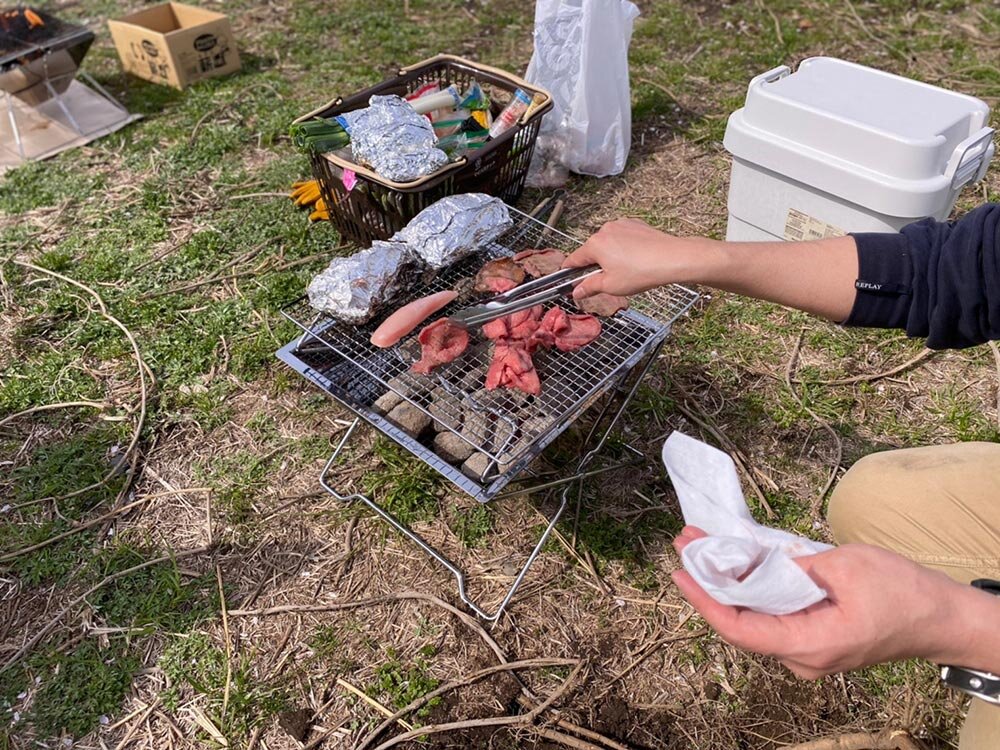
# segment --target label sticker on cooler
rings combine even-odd
[[[787,216],[784,233],[784,239],[790,241],[802,241],[822,239],[832,237],[844,236],[846,232],[837,227],[819,220],[790,207]]]

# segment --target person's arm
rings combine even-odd
[[[802,611],[782,616],[767,615],[718,603],[682,569],[671,575],[679,590],[725,640],[735,646],[775,657],[797,675],[809,679],[883,662],[914,658],[1000,674],[1000,597],[958,583],[942,573],[931,570],[894,553],[873,546],[853,544],[795,560],[828,593],[825,600]],[[674,543],[678,553],[693,540],[705,535],[700,529],[686,527]]]
[[[1000,204],[985,204],[953,222],[939,222],[928,219],[906,226],[897,234],[856,234],[859,265],[858,295],[853,309],[846,321],[846,325],[905,329],[909,336],[925,338],[930,349],[962,348],[1000,338]]]
[[[574,293],[578,298],[599,292],[628,295],[668,283],[699,283],[798,308],[847,325],[905,329],[910,336],[924,337],[931,348],[962,348],[1000,337],[1000,204],[988,204],[949,224],[928,219],[909,225],[897,234],[864,234],[807,242],[728,243],[699,238],[671,237],[637,220],[625,219],[606,224],[565,261],[568,266],[599,263],[605,271],[582,282]]]
[[[849,315],[854,301],[854,284],[858,271],[858,258],[854,239],[848,236],[806,243],[767,242],[757,243],[730,243],[701,238],[684,238],[667,235],[638,220],[622,219],[606,224],[567,259],[566,265],[575,267],[597,262],[605,271],[582,281],[573,294],[578,298],[602,292],[625,296],[670,283],[702,284],[798,308],[835,321],[842,321]]]

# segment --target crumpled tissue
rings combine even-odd
[[[754,521],[745,502],[735,465],[729,456],[713,447],[679,432],[673,432],[663,445],[662,459],[678,496],[686,524],[700,528],[710,536],[689,542],[681,554],[683,567],[705,591],[722,604],[745,607],[761,613],[778,615],[796,612],[824,600],[827,594],[792,559],[832,549],[830,545],[817,542],[784,531],[763,526]]]

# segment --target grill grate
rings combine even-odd
[[[602,336],[578,352],[540,351],[533,356],[543,388],[538,397],[507,389],[485,390],[485,376],[491,359],[492,343],[472,332],[470,346],[461,357],[426,376],[409,372],[410,365],[420,356],[415,334],[388,350],[371,346],[369,335],[392,310],[362,326],[343,325],[313,310],[303,297],[286,308],[283,313],[304,331],[304,336],[279,352],[279,357],[482,502],[494,496],[590,405],[625,379],[629,372],[665,340],[671,324],[697,300],[696,292],[677,286],[659,289],[633,299],[633,309],[602,320]],[[518,223],[480,253],[448,269],[398,303],[454,286],[459,281],[473,276],[485,261],[529,248],[555,247],[568,253],[580,244],[572,238],[512,209]],[[372,404],[390,390],[434,419],[436,432],[451,432],[482,458],[465,463],[464,471],[438,456],[425,436],[423,442],[384,417]],[[461,298],[439,314],[444,315],[471,303]],[[560,303],[568,312],[579,312],[568,299]]]

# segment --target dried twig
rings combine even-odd
[[[61,620],[64,616],[86,600],[91,595],[105,586],[119,579],[143,569],[167,562],[207,553],[212,550],[209,546],[180,551],[149,560],[106,577],[79,596],[73,599],[42,627],[0,667],[0,675],[14,666],[36,646]]]
[[[347,246],[338,246],[336,248],[274,266],[240,271],[222,276],[215,275],[168,289],[154,292],[138,297],[143,301],[178,293],[190,291],[211,284],[267,273],[277,273],[310,263],[320,258],[329,257]]]
[[[56,403],[33,407],[10,415],[0,420],[0,426],[32,414],[42,412],[56,410],[66,408],[92,408],[100,410],[108,409],[111,405],[103,402],[83,401],[75,401],[73,402],[66,402]]]
[[[138,371],[140,390],[140,400],[139,411],[133,436],[123,455],[123,460],[131,462],[120,496],[130,487],[138,464],[136,451],[145,421],[148,395],[146,377],[150,376],[150,386],[155,384],[150,371],[143,359],[135,338],[129,329],[115,317],[108,312],[106,305],[100,295],[90,287],[72,278],[26,261],[10,258],[11,263],[68,283],[87,293],[95,302],[102,317],[120,329],[130,343]],[[75,497],[103,486],[117,474],[119,469],[115,466],[102,479],[86,487],[58,496],[41,499],[37,502],[57,501]]]
[[[445,732],[477,727],[520,725],[530,725],[542,713],[551,706],[567,692],[584,666],[581,661],[570,674],[550,696],[526,714],[460,721],[434,725],[423,726],[395,737],[379,745],[375,750],[386,750],[403,742],[420,737]]]
[[[408,731],[412,730],[413,726],[392,713],[388,708],[342,678],[337,678],[336,684],[346,690],[383,715],[389,717],[393,717],[392,721],[396,721]]]
[[[572,736],[558,732],[548,727],[533,728],[534,733],[544,738],[571,748],[578,750],[600,750],[599,746]]]
[[[906,371],[929,359],[934,355],[940,353],[936,350],[924,349],[920,353],[903,363],[890,369],[876,373],[860,375],[847,378],[822,380],[804,380],[797,376],[792,378],[792,383],[801,384],[805,383],[816,385],[832,386],[849,385],[859,383],[868,383],[896,375]]]
[[[387,719],[367,735],[357,746],[354,750],[366,750],[393,722],[406,715],[421,708],[435,698],[454,689],[472,684],[497,673],[522,669],[533,669],[557,666],[576,666],[581,662],[577,659],[557,658],[539,658],[500,664],[484,669],[462,678],[444,683],[432,691],[416,699],[402,709],[393,714],[389,714]]]
[[[635,80],[640,83],[643,83],[659,89],[672,99],[676,104],[684,109],[689,109],[681,101],[675,92],[663,84],[643,77],[637,77]]]
[[[66,531],[48,538],[38,543],[0,555],[0,563],[4,563],[26,554],[42,549],[75,534],[103,523],[147,502],[149,497],[144,498],[116,508],[98,517],[77,525]]]
[[[780,47],[785,47],[785,41],[783,37],[779,20],[773,10],[766,6],[763,0],[755,0],[756,5],[762,10],[769,14],[773,22],[778,43]]]
[[[217,563],[215,567],[216,578],[220,603],[221,617],[225,642],[226,676],[223,698],[222,713],[223,718],[227,715],[232,683],[232,647],[228,619],[227,609],[220,565]]]
[[[238,609],[229,611],[230,618],[251,616],[259,617],[291,613],[312,613],[349,610],[399,601],[424,601],[440,608],[454,615],[468,628],[478,635],[503,664],[511,662],[506,653],[474,617],[435,596],[419,592],[402,592],[360,600],[322,605],[284,605],[260,609]],[[579,726],[563,718],[558,718],[554,724],[568,731],[593,740],[612,750],[630,750],[627,747],[597,732]],[[520,687],[522,694],[518,699],[519,703],[530,710],[537,698],[513,671],[511,675]]]
[[[612,688],[614,684],[626,676],[664,645],[676,642],[698,638],[708,634],[709,630],[705,628],[683,635],[673,635],[658,639],[643,648],[641,652],[631,663],[612,678],[601,692],[595,696],[594,701],[602,700]]]
[[[840,468],[843,456],[843,443],[841,437],[830,424],[809,407],[805,403],[794,387],[792,380],[804,337],[804,328],[799,333],[785,372],[785,385],[801,409],[810,415],[833,439],[836,447],[836,456],[832,464],[828,479],[813,505],[811,510],[814,518],[819,516],[822,504],[835,481]]]
[[[870,38],[878,44],[885,48],[892,56],[905,60],[905,55],[890,44],[873,33],[858,13],[851,0],[845,0],[847,7],[860,29]]]
[[[252,198],[269,197],[282,198],[289,199],[290,197],[289,193],[285,192],[255,192],[257,193],[252,193],[233,195],[227,199],[231,200]]]

